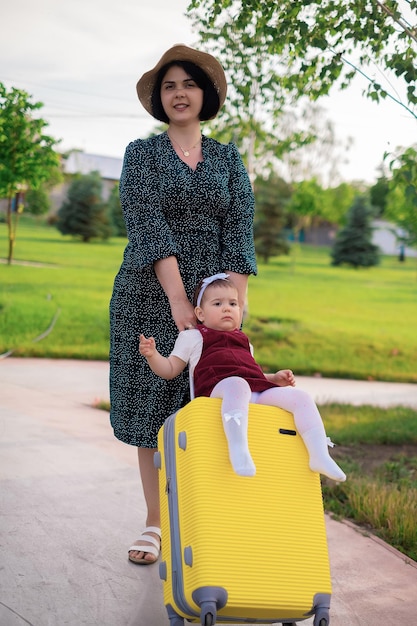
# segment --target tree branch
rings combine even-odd
[[[344,57],[340,55],[340,59],[345,63],[351,67],[365,78],[372,84],[376,84],[376,81],[370,77],[362,70],[355,65]],[[386,96],[401,106],[414,117],[417,119],[417,114],[414,112],[405,104],[384,89]],[[330,48],[329,49],[332,53],[336,55],[336,51]]]
[[[394,13],[382,2],[376,0],[376,4],[388,15],[403,29],[405,33],[417,43],[417,37],[415,33],[409,28],[407,24],[405,24],[402,18],[396,17]]]

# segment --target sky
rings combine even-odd
[[[156,123],[141,106],[136,94],[136,82],[143,73],[155,65],[165,50],[178,42],[194,46],[197,38],[185,13],[189,0],[29,0],[13,0],[2,5],[2,35],[0,39],[0,80],[9,90],[12,86],[27,91],[33,101],[44,103],[39,115],[48,122],[47,133],[60,140],[59,150],[80,149],[90,154],[122,158],[127,144],[138,137],[146,137]],[[361,95],[368,83],[360,78],[347,90],[332,89],[331,95],[318,101],[334,125],[336,138],[344,145],[349,137],[353,142],[338,170],[345,181],[361,180],[371,184],[376,181],[385,150],[390,152],[399,146],[405,147],[417,142],[417,121],[399,105],[388,99],[378,105]]]

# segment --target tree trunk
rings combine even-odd
[[[17,226],[20,213],[20,201],[21,197],[19,192],[13,197],[8,197],[7,216],[8,238],[9,245],[8,246],[8,265],[12,264],[15,243],[16,237]],[[13,198],[15,202],[15,210],[13,210]]]
[[[9,197],[7,207],[7,216],[8,238],[8,256],[7,260],[9,265],[12,263],[14,244],[14,235],[12,219],[12,199],[13,198]]]

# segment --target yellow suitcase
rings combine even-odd
[[[292,414],[276,408],[250,404],[249,425],[249,447],[257,470],[255,477],[243,477],[235,474],[230,464],[220,413],[220,399],[196,398],[166,421],[159,434],[155,465],[159,468],[161,509],[162,555],[159,574],[163,582],[164,600],[171,626],[183,626],[184,620],[208,626],[218,623],[248,623],[293,625],[314,615],[314,626],[327,626],[329,622],[331,583],[320,477],[309,469],[307,452],[300,436],[296,433]]]

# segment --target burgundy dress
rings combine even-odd
[[[260,392],[270,388],[278,387],[277,385],[267,380],[261,368],[256,362],[251,354],[249,340],[243,332],[237,329],[233,331],[220,331],[208,328],[202,324],[196,327],[201,333],[203,340],[202,354],[194,370],[194,388],[196,397],[203,396],[209,397],[215,385],[220,381],[228,377],[237,376],[246,379],[252,391]]]

